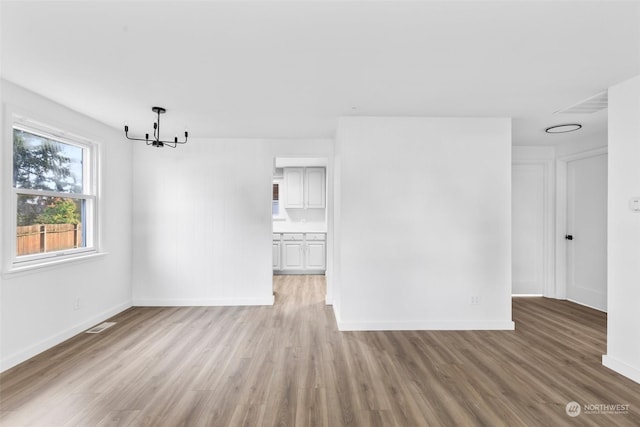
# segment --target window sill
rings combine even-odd
[[[88,261],[103,257],[109,254],[106,252],[97,252],[94,251],[62,258],[57,258],[35,261],[21,265],[11,264],[4,270],[2,275],[4,279],[9,279],[20,275],[42,270],[55,268],[59,266]]]

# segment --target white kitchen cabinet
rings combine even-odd
[[[283,234],[282,245],[282,270],[299,270],[304,269],[304,235],[299,233],[292,234]]]
[[[283,245],[282,250],[283,248],[282,270],[299,270],[304,268],[304,242],[283,242],[282,245]]]
[[[324,241],[306,241],[305,268],[309,270],[325,270],[326,266],[326,247]]]
[[[305,208],[304,201],[305,201],[304,194],[304,168],[297,168],[285,168],[284,170],[285,208]]]
[[[290,168],[284,168],[285,208],[324,208],[326,205],[326,177],[325,168],[321,167],[309,167],[305,168],[299,167],[292,167]]]
[[[326,269],[326,233],[284,233],[278,241],[280,245],[279,249],[275,249],[275,233],[274,236],[274,270],[284,274],[322,274]],[[276,267],[276,250],[278,251],[279,259],[279,267]]]
[[[273,270],[281,270],[281,239],[280,234],[273,234],[273,249],[272,256]]]
[[[325,208],[326,203],[325,201],[326,197],[325,168],[321,167],[310,167],[305,168],[304,179],[304,192],[305,208]]]

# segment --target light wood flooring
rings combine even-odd
[[[99,335],[81,334],[0,375],[0,425],[5,426],[292,426],[485,426],[640,425],[640,385],[602,367],[601,356],[605,353],[606,315],[571,303],[540,298],[514,299],[513,310],[517,331],[450,332],[438,331],[376,332],[338,332],[331,307],[324,305],[324,276],[275,276],[276,304],[272,307],[132,308],[112,318],[117,324]],[[583,414],[571,419],[564,410],[570,400],[585,404],[629,404],[628,414]]]

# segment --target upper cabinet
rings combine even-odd
[[[326,202],[326,189],[325,168],[321,167],[309,167],[305,168],[299,167],[284,168],[285,205],[286,208],[325,208]]]
[[[304,172],[305,168],[297,167],[292,167],[290,168],[284,168],[285,208],[304,208]]]
[[[325,168],[319,167],[309,167],[305,169],[304,193],[305,201],[305,208],[325,208],[326,191],[325,188]]]

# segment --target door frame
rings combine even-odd
[[[568,206],[568,194],[567,190],[568,178],[568,163],[572,161],[584,159],[601,155],[608,154],[608,147],[603,147],[561,157],[556,158],[556,253],[555,298],[562,299],[567,299],[567,243],[564,236],[567,234]]]

